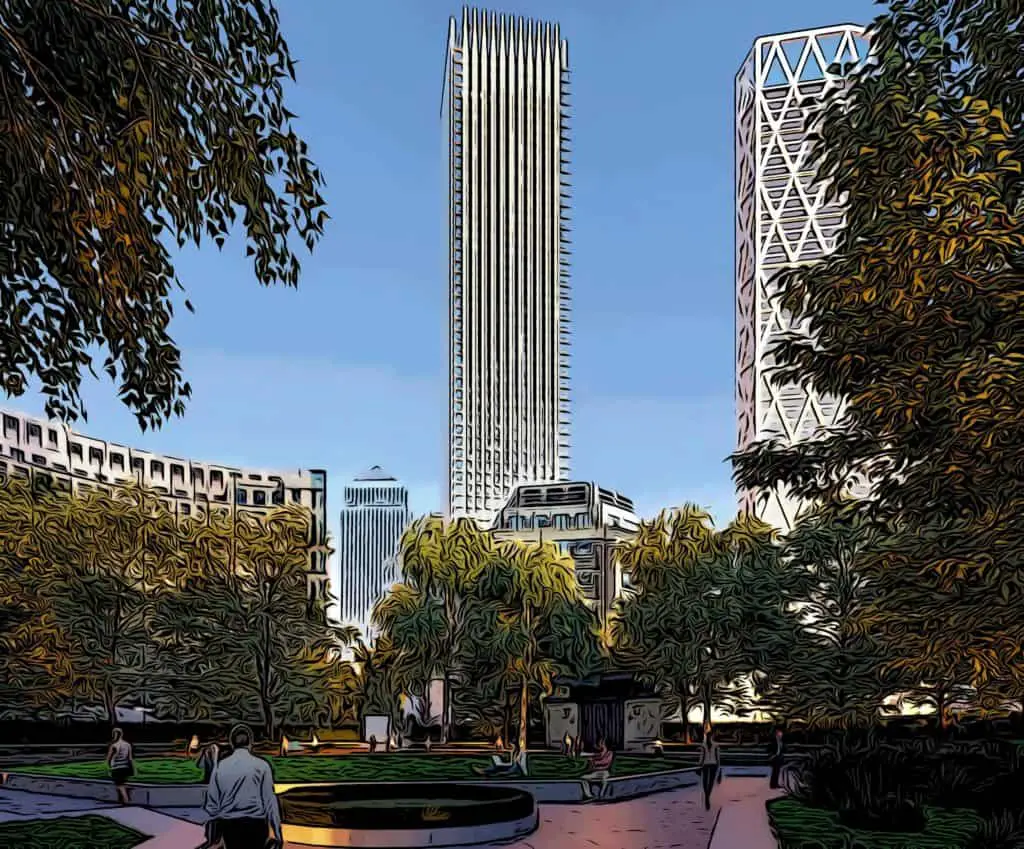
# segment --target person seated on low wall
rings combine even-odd
[[[509,761],[505,763],[500,754],[491,755],[492,765],[482,768],[474,768],[475,773],[487,777],[501,777],[505,778],[518,777],[526,778],[528,774],[527,757],[525,750],[510,752]]]
[[[605,739],[601,737],[598,741],[595,753],[588,760],[588,771],[581,777],[584,799],[600,798],[606,794],[610,773],[614,758],[614,753],[607,745]],[[598,790],[595,795],[594,784],[598,784]]]

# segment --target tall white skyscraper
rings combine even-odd
[[[344,504],[340,517],[340,533],[337,548],[339,576],[337,587],[339,618],[342,623],[358,626],[365,636],[372,637],[370,622],[373,606],[398,579],[397,549],[402,535],[410,520],[407,489],[379,466],[374,466],[344,487]]]
[[[827,73],[830,65],[861,61],[868,50],[860,27],[847,25],[759,38],[736,75],[736,186],[736,404],[739,450],[760,439],[776,438],[791,443],[809,438],[820,427],[834,424],[840,411],[838,402],[797,385],[775,387],[769,377],[776,364],[770,350],[777,339],[793,327],[791,318],[778,307],[772,278],[784,268],[815,261],[832,249],[843,219],[840,203],[824,203],[824,186],[815,181],[815,169],[809,161],[807,122],[812,103],[821,100],[838,80]],[[740,492],[740,506],[777,527],[790,528],[800,504],[784,491]]]
[[[450,20],[446,62],[443,109],[449,142],[449,385],[447,514],[491,520],[517,483],[566,480],[569,472],[569,331],[567,142],[568,50],[557,25],[465,8],[461,21]]]

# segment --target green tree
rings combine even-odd
[[[68,654],[62,632],[56,624],[46,587],[53,574],[49,562],[38,556],[38,526],[45,521],[45,507],[38,492],[33,492],[28,482],[10,478],[0,484],[0,711],[24,717],[44,707],[56,707],[71,694],[72,675],[67,663]]]
[[[787,537],[782,564],[792,579],[787,591],[787,610],[791,625],[778,633],[785,638],[758,680],[762,707],[782,717],[801,720],[815,727],[848,727],[866,724],[877,717],[884,699],[901,691],[900,677],[886,666],[892,658],[873,632],[872,622],[874,585],[865,564],[875,548],[886,539],[886,528],[865,519],[852,503],[806,513]]]
[[[510,683],[518,688],[518,747],[521,752],[526,750],[531,703],[552,693],[554,679],[560,675],[582,676],[596,670],[601,660],[598,638],[599,621],[595,612],[589,608],[576,581],[572,559],[560,553],[554,543],[535,544],[518,541],[505,541],[497,545],[495,555],[487,560],[474,583],[468,612],[475,648],[470,666],[479,680],[499,682],[503,693]]]
[[[136,486],[124,486],[109,492],[95,490],[76,496],[57,492],[40,505],[47,519],[37,526],[33,541],[38,559],[47,563],[52,571],[45,589],[57,625],[64,634],[75,697],[100,703],[108,723],[116,723],[116,710],[130,698],[137,703],[150,695],[153,650],[150,616],[157,599],[175,589],[181,574],[181,551],[176,547],[175,520],[157,497]]]
[[[79,393],[82,368],[90,366],[94,345],[107,349],[103,368],[119,385],[119,395],[143,426],[157,426],[171,414],[180,414],[190,391],[181,371],[179,350],[168,333],[178,281],[167,244],[211,240],[222,247],[239,216],[259,283],[297,285],[300,265],[290,242],[296,234],[312,249],[326,223],[320,173],[308,158],[284,104],[283,85],[294,77],[295,64],[280,31],[277,12],[271,0],[4,0],[0,5],[0,73],[5,93],[0,110],[5,130],[0,141],[0,216],[4,222],[0,246],[0,384],[10,395],[21,395],[32,378],[41,382],[49,415],[71,418],[84,411]]]
[[[869,31],[874,58],[824,104],[812,161],[832,197],[845,197],[845,224],[832,254],[779,275],[780,306],[808,331],[778,345],[778,383],[798,381],[845,402],[838,426],[799,444],[760,443],[736,458],[737,482],[751,488],[787,485],[798,495],[824,503],[841,499],[855,483],[870,482],[869,508],[898,531],[878,556],[874,629],[879,639],[908,651],[910,630],[927,635],[906,658],[933,687],[954,679],[951,659],[962,658],[970,670],[964,683],[984,688],[991,681],[1014,682],[1024,693],[1024,619],[1020,616],[1024,513],[1024,349],[1024,115],[1022,38],[1016,6],[991,0],[966,5],[910,0],[892,4]]]
[[[233,517],[211,516],[214,537],[210,559],[193,561],[203,564],[204,581],[191,583],[165,619],[165,631],[186,670],[191,670],[207,704],[215,699],[214,692],[229,694],[237,713],[255,708],[268,738],[274,738],[284,723],[325,725],[331,715],[341,650],[352,633],[327,624],[320,611],[310,606],[308,580],[310,517],[307,510],[291,505],[259,517],[243,513]],[[186,622],[192,623],[185,643]]]
[[[467,628],[467,600],[472,585],[483,564],[494,554],[490,535],[481,530],[472,519],[460,518],[448,523],[436,516],[425,516],[415,521],[404,533],[399,548],[402,579],[377,606],[374,612],[375,623],[388,636],[391,649],[391,672],[397,685],[404,689],[424,691],[432,677],[440,675],[445,683],[445,715],[442,722],[442,740],[447,739],[455,724],[453,712],[456,685],[472,683],[472,677],[464,667],[471,634]]]
[[[657,684],[677,699],[685,722],[691,708],[700,705],[705,722],[710,722],[713,706],[738,707],[744,704],[742,678],[752,673],[759,653],[776,632],[781,606],[774,594],[774,584],[765,581],[765,571],[777,556],[771,529],[741,517],[721,533],[714,529],[709,514],[691,505],[662,512],[656,520],[643,522],[636,537],[620,546],[622,567],[629,570],[633,589],[617,602],[609,627],[614,649],[621,661],[647,673]]]

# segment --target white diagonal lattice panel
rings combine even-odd
[[[777,438],[790,442],[812,438],[821,428],[835,423],[842,407],[835,399],[821,397],[802,385],[775,387],[770,376],[776,364],[770,351],[780,335],[794,329],[790,318],[777,307],[773,281],[780,270],[817,260],[832,248],[842,222],[842,207],[824,202],[825,186],[816,183],[810,156],[807,121],[813,107],[839,82],[845,65],[865,59],[868,50],[861,27],[845,25],[760,38],[745,60],[736,79],[736,270],[737,327],[736,398],[739,449],[761,439]],[[784,529],[790,527],[800,506],[788,494],[779,492],[740,493],[741,508],[753,509],[760,517]]]

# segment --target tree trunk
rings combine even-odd
[[[524,674],[521,681],[518,749],[519,752],[525,752],[527,745],[528,715],[529,703],[529,682],[528,677]]]
[[[104,688],[103,699],[104,707],[107,714],[109,724],[113,729],[117,724],[117,717],[116,713],[117,699],[112,685],[108,683]]]
[[[443,699],[441,715],[440,743],[445,745],[448,741],[448,732],[450,720],[451,695],[450,688],[450,679],[449,668],[446,664],[442,675],[443,685]],[[428,679],[427,686],[427,698],[429,701],[430,683]],[[429,736],[429,729],[427,733]]]
[[[689,685],[686,681],[677,686],[677,691],[679,695],[680,713],[684,731],[684,744],[689,745],[692,741],[692,731],[688,716],[689,702]]]
[[[939,687],[936,693],[937,729],[940,736],[945,736],[948,728],[947,706],[948,696],[946,689],[943,687]]]
[[[712,720],[712,689],[710,684],[704,683],[702,691],[702,702],[703,720],[705,727],[710,727]]]

